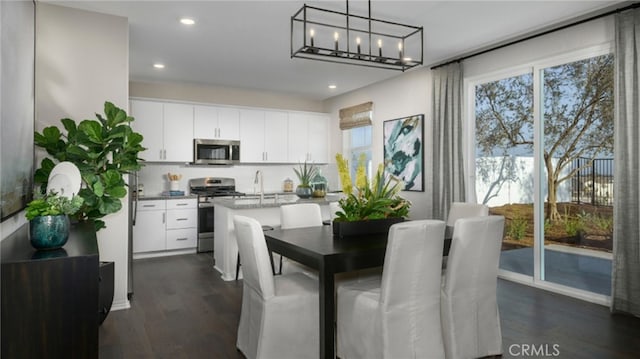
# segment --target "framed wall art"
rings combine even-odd
[[[24,208],[32,196],[34,146],[33,142],[34,124],[34,77],[35,9],[33,1],[0,1],[0,11],[2,18],[0,29],[2,45],[0,52],[0,170],[0,217],[2,221],[16,214]]]
[[[383,126],[384,152],[384,160],[385,172],[399,178],[404,182],[404,191],[424,191],[423,166],[423,152],[424,114],[416,115],[392,120],[384,121]]]

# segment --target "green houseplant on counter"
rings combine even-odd
[[[110,102],[104,102],[104,116],[96,114],[97,120],[83,120],[78,124],[74,120],[67,118],[61,120],[65,133],[55,126],[45,127],[41,133],[35,132],[34,137],[35,145],[44,149],[53,159],[45,158],[41,161],[40,168],[36,170],[34,180],[36,184],[40,184],[43,194],[46,189],[49,175],[55,165],[54,160],[59,162],[68,161],[76,165],[80,171],[82,179],[82,187],[78,194],[83,200],[82,206],[71,218],[79,220],[93,220],[96,230],[104,229],[105,223],[100,219],[109,214],[118,212],[122,207],[121,199],[127,195],[126,185],[123,175],[139,170],[142,165],[138,154],[145,149],[142,145],[143,136],[131,130],[130,123],[135,120],[126,114],[127,113]]]
[[[29,220],[30,236],[31,245],[37,249],[54,249],[62,247],[66,242],[68,238],[70,225],[69,215],[74,215],[79,211],[84,201],[80,196],[76,195],[70,198],[59,195],[53,191],[45,195],[40,193],[36,193],[33,200],[27,204],[25,216]]]
[[[311,181],[317,173],[317,168],[312,164],[308,164],[306,161],[302,164],[300,164],[298,169],[294,168],[294,172],[295,172],[300,182],[296,189],[296,195],[301,198],[308,198],[312,196],[312,192]]]
[[[367,179],[365,171],[365,158],[362,154],[359,159],[356,175],[355,189],[351,181],[348,161],[339,153],[336,157],[341,184],[346,197],[339,200],[341,210],[337,212],[333,224],[334,235],[344,237],[386,232],[391,225],[402,221],[408,216],[411,203],[397,194],[402,190],[402,181],[392,176],[385,177],[383,165],[379,166],[371,181]]]

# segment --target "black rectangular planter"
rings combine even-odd
[[[370,220],[347,222],[333,220],[333,233],[334,237],[343,238],[363,236],[373,234],[388,233],[390,226],[397,223],[403,222],[404,218],[399,217],[397,218],[389,218]]]

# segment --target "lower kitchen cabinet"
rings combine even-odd
[[[165,255],[167,251],[196,248],[197,244],[197,199],[193,198],[181,199],[153,200],[140,200],[135,224],[133,228],[133,254],[150,254]]]

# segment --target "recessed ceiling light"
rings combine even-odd
[[[195,20],[191,18],[187,18],[185,17],[180,19],[180,23],[184,24],[185,25],[193,25],[195,24]]]
[[[153,66],[154,68],[159,69],[164,69],[165,67],[165,65],[161,63],[154,63]]]
[[[334,84],[332,84],[328,86],[330,90],[331,89],[335,89],[338,87]]]

